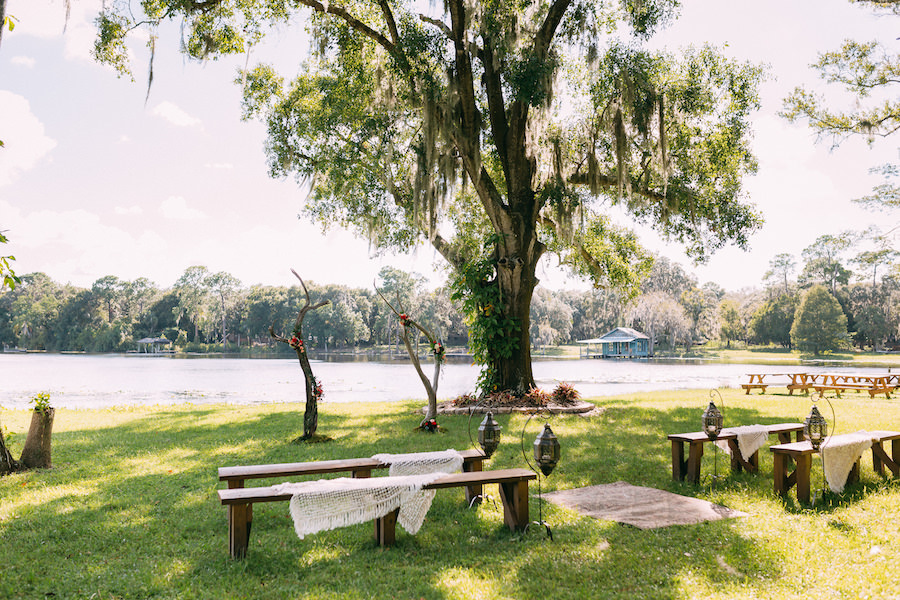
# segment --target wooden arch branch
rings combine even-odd
[[[376,292],[397,317],[401,325],[401,335],[408,354],[425,389],[428,397],[428,407],[425,417],[419,427],[425,429],[425,423],[435,418],[437,414],[437,392],[441,368],[444,357],[443,345],[437,340],[433,334],[403,311],[399,297],[397,299],[397,305],[399,309],[392,304],[387,299],[375,285]],[[409,336],[410,326],[423,333],[434,351],[434,372],[431,382],[424,373],[419,358],[412,345]]]
[[[304,282],[294,269],[290,270],[300,282],[305,295],[305,303],[300,309],[293,328],[291,338],[276,334],[274,330],[274,325],[269,328],[270,335],[277,341],[288,344],[296,353],[305,378],[306,388],[306,406],[304,416],[303,435],[293,441],[305,441],[313,438],[316,432],[318,421],[317,403],[322,394],[322,388],[312,372],[305,343],[302,334],[302,323],[307,313],[327,305],[329,301],[325,300],[312,305],[308,290]]]

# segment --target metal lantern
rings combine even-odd
[[[805,418],[803,430],[804,435],[810,442],[814,450],[818,451],[820,446],[827,436],[828,430],[828,425],[826,420],[820,413],[816,405],[813,405],[809,415]]]
[[[707,434],[710,440],[716,440],[722,429],[724,421],[724,417],[711,400],[708,406],[702,415],[702,431]]]
[[[481,423],[478,429],[477,439],[479,444],[487,458],[490,458],[500,443],[501,426],[494,420],[492,412],[488,411]]]
[[[541,472],[546,476],[550,474],[558,463],[561,455],[559,442],[556,435],[552,431],[549,424],[545,423],[542,431],[536,438],[533,445],[534,451],[534,458]]]

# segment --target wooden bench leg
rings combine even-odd
[[[846,480],[845,485],[853,484],[858,482],[860,477],[860,462],[861,461],[857,460],[852,467],[848,475]]]
[[[396,526],[399,509],[398,508],[375,520],[375,540],[378,545],[383,547],[395,545],[396,537]]]
[[[900,440],[892,440],[891,456],[889,456],[883,448],[882,441],[873,442],[872,448],[873,468],[876,474],[884,476],[886,466],[894,476],[900,475],[900,465],[897,461],[900,456]]]
[[[528,480],[508,482],[499,483],[499,489],[502,502],[504,509],[504,520],[507,526],[513,531],[525,529],[529,522],[528,487]]]
[[[252,504],[237,504],[227,506],[227,515],[229,535],[229,552],[231,557],[235,559],[243,559],[246,555],[248,549],[249,539],[252,523]]]
[[[673,480],[678,481],[683,481],[685,478],[687,466],[684,456],[684,442],[674,440],[671,442],[672,462],[672,472]]]
[[[481,503],[483,495],[483,487],[480,483],[476,485],[472,485],[465,488],[465,500],[468,505],[479,504]],[[475,459],[470,462],[464,462],[463,467],[463,472],[481,472],[483,469],[483,461]]]
[[[700,483],[701,460],[703,455],[703,441],[689,443],[689,455],[687,463],[687,469],[686,480],[691,483]]]
[[[788,473],[788,467],[786,459],[789,457],[785,454],[780,452],[774,452],[773,461],[773,469],[774,489],[775,493],[781,496],[785,496],[790,488]]]
[[[794,473],[797,490],[797,498],[800,503],[807,504],[810,502],[810,479],[812,454],[802,454],[797,457],[797,465]]]

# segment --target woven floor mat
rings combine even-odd
[[[644,529],[649,529],[677,525],[693,524],[721,519],[747,516],[747,514],[699,499],[682,496],[658,489],[635,486],[622,481],[613,483],[547,493],[542,496],[554,503],[595,518],[620,522]]]

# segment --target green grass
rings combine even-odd
[[[53,469],[0,477],[0,598],[327,598],[458,599],[481,598],[888,598],[900,596],[900,583],[892,572],[900,557],[900,485],[873,475],[870,452],[863,457],[862,480],[840,496],[828,495],[813,509],[773,495],[771,453],[761,451],[761,473],[729,475],[712,486],[713,457],[709,446],[704,461],[704,483],[698,487],[672,481],[667,433],[697,430],[707,391],[642,394],[595,400],[607,412],[589,419],[573,416],[555,418],[552,425],[563,446],[562,463],[544,483],[544,491],[622,481],[707,499],[751,514],[746,518],[644,531],[544,504],[543,517],[553,526],[553,542],[536,529],[520,537],[502,526],[502,511],[491,502],[467,510],[461,489],[439,491],[426,521],[416,537],[398,529],[398,545],[382,550],[373,544],[371,523],[297,539],[285,503],[256,505],[248,559],[234,562],[227,554],[225,511],[216,499],[217,466],[369,456],[378,453],[469,447],[466,417],[442,417],[443,434],[413,432],[420,418],[412,412],[423,403],[322,404],[319,431],[335,438],[331,443],[289,445],[302,428],[300,405],[159,407],[57,412],[53,441]],[[775,390],[773,394],[744,394],[739,390],[723,390],[726,425],[798,421],[808,413],[810,401]],[[900,401],[849,394],[834,402],[838,433],[864,429],[900,429]],[[519,440],[527,417],[501,415],[505,436],[490,468],[524,466]],[[21,444],[30,417],[26,411],[2,411],[3,423]],[[528,445],[540,428],[533,419],[525,435]],[[822,474],[815,460],[813,488],[822,488]],[[727,474],[727,460],[720,454],[717,472]],[[539,514],[536,497],[531,503],[532,518]]]

